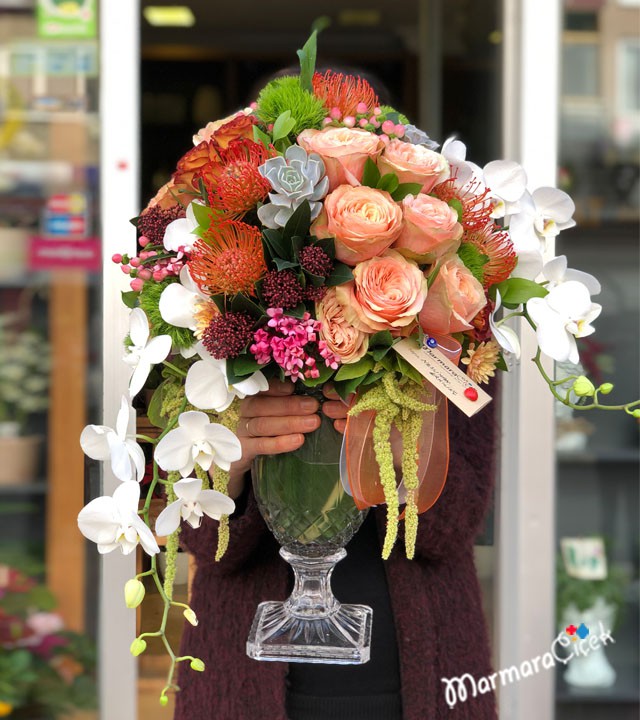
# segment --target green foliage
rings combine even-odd
[[[626,572],[620,567],[609,567],[608,577],[603,580],[583,580],[571,577],[567,574],[562,557],[558,555],[557,564],[556,592],[557,618],[561,617],[564,610],[571,605],[575,605],[578,610],[582,612],[593,606],[599,596],[607,603],[614,606],[617,611],[617,623],[619,620],[620,610],[624,604],[624,597],[625,589],[629,582],[629,578]]]
[[[484,265],[488,262],[489,257],[481,252],[476,246],[470,243],[463,243],[458,250],[458,255],[466,267],[481,284],[484,282]]]
[[[173,345],[178,348],[185,348],[189,347],[193,344],[194,340],[192,332],[186,328],[179,328],[164,321],[160,313],[159,306],[160,297],[165,288],[171,284],[178,281],[176,277],[168,278],[161,282],[145,282],[139,296],[139,305],[144,311],[150,323],[154,335],[159,335],[168,334],[172,339]]]
[[[290,111],[290,117],[294,122],[290,133],[297,135],[304,129],[308,128],[319,129],[326,114],[326,109],[321,101],[310,92],[302,87],[297,76],[286,76],[272,81],[263,88],[259,95],[257,113],[259,119],[267,125],[274,124],[283,113]]]
[[[548,290],[534,281],[522,278],[510,278],[492,287],[492,297],[495,297],[495,290],[499,291],[502,299],[502,303],[506,308],[513,309],[526,302],[533,297],[544,297],[548,294]]]
[[[381,113],[386,119],[390,120],[396,124],[400,123],[406,125],[410,123],[409,119],[405,115],[401,113],[391,106],[387,105],[383,105],[380,109],[381,109]]]
[[[297,54],[300,61],[300,86],[307,91],[312,92],[312,80],[315,70],[317,50],[317,37],[318,33],[330,25],[331,19],[326,16],[321,16],[314,21],[311,34],[303,48],[298,50]]]

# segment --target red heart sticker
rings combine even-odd
[[[473,402],[477,401],[478,397],[478,393],[476,389],[472,387],[469,387],[464,390],[464,396],[468,399]]]

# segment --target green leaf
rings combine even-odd
[[[300,75],[299,79],[301,88],[309,92],[313,92],[312,80],[315,70],[317,50],[317,35],[326,25],[322,25],[322,19],[319,18],[309,38],[303,47],[296,52],[300,61]]]
[[[239,356],[227,363],[227,365],[232,364],[233,371],[234,375],[241,377],[250,375],[259,370],[262,366],[258,364],[254,357],[246,354]]]
[[[333,369],[323,364],[318,364],[317,367],[320,375],[316,378],[305,378],[303,381],[304,385],[308,387],[315,387],[321,385],[325,383],[330,379],[334,372]]]
[[[388,192],[393,196],[393,193],[398,189],[399,185],[399,181],[397,175],[394,173],[387,173],[381,177],[377,184],[377,189]]]
[[[125,306],[131,309],[133,309],[137,306],[138,302],[139,293],[135,291],[122,291],[121,294],[122,300]]]
[[[253,137],[254,141],[258,143],[262,143],[265,148],[269,148],[272,142],[271,137],[256,125],[253,125]]]
[[[336,262],[330,276],[326,280],[327,286],[336,286],[351,281],[353,278],[353,271],[345,264],[340,262]]]
[[[305,270],[304,272],[306,277],[310,280],[312,285],[315,287],[320,287],[325,284],[325,279],[323,276],[319,276],[311,273]]]
[[[343,382],[343,389],[345,393],[345,397],[355,392],[359,386],[363,383],[367,376],[360,376]]]
[[[274,145],[279,154],[284,155],[286,151],[292,144],[288,137],[284,137],[274,142]]]
[[[362,185],[374,188],[376,188],[381,178],[381,174],[378,168],[371,158],[366,159],[362,180]]]
[[[321,248],[333,261],[335,258],[335,242],[333,237],[318,239],[313,243]]]
[[[284,314],[298,319],[301,319],[307,310],[307,309],[304,303],[301,303],[295,307],[291,309],[287,309]]]
[[[147,416],[150,422],[155,426],[159,428],[165,428],[168,419],[161,414],[161,410],[164,398],[163,395],[164,387],[168,381],[163,381],[155,390],[148,404],[147,411]]]
[[[418,384],[422,384],[424,381],[424,377],[409,363],[405,359],[399,355],[396,355],[396,359],[398,364],[399,369],[403,376],[408,377]]]
[[[285,243],[289,244],[294,235],[305,239],[308,235],[311,221],[310,217],[311,213],[309,201],[304,200],[291,216],[284,227],[282,235]]]
[[[367,386],[372,384],[380,379],[384,376],[386,372],[385,369],[377,372],[371,372],[366,376],[362,382],[362,386]]]
[[[226,296],[223,294],[218,294],[211,297],[211,299],[217,307],[219,311],[223,313],[227,311],[226,302]]]
[[[300,263],[287,261],[277,257],[273,259],[278,271],[293,268],[297,268]]]
[[[516,307],[527,302],[530,298],[537,297],[544,297],[548,294],[548,290],[534,281],[522,278],[511,278],[502,282],[495,286],[500,293],[504,305],[508,307]]]
[[[294,128],[296,121],[295,119],[291,117],[291,110],[287,110],[280,114],[273,125],[272,135],[274,143],[288,136]]]
[[[369,340],[369,347],[389,347],[394,344],[394,339],[389,330],[385,330],[376,333],[371,336]]]
[[[241,294],[236,294],[231,301],[230,309],[235,312],[245,312],[253,318],[258,319],[262,318],[265,314],[261,307],[245,295]]]
[[[211,223],[211,215],[212,211],[210,207],[203,205],[199,203],[193,202],[191,207],[194,214],[196,221],[200,227],[204,228],[208,228]]]
[[[378,347],[380,348],[375,348],[369,351],[372,358],[377,362],[381,361],[389,351],[392,347]]]
[[[502,353],[499,353],[497,362],[496,363],[496,368],[502,371],[507,372],[508,372],[508,367]]]
[[[462,203],[459,199],[454,197],[455,198],[450,199],[448,203],[449,206],[456,210],[458,217],[458,221],[460,221],[463,215],[463,207]]]
[[[394,192],[391,193],[392,197],[394,201],[398,202],[404,199],[408,194],[414,195],[418,195],[422,189],[422,185],[419,183],[400,183]]]
[[[285,243],[281,232],[275,229],[263,228],[263,236],[269,248],[269,253],[274,260],[277,257],[288,260],[293,260],[288,248],[288,244]]]
[[[336,381],[347,380],[359,377],[363,377],[373,368],[374,362],[372,358],[366,355],[355,363],[342,365],[336,373]]]

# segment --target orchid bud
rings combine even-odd
[[[581,375],[574,381],[572,389],[575,394],[579,397],[592,397],[595,392],[595,388],[592,382],[585,376]]]
[[[136,638],[131,644],[130,649],[131,654],[135,657],[140,655],[145,652],[147,646],[146,641],[140,638]]]
[[[634,418],[639,419],[640,417],[640,409],[635,409],[634,411],[633,409],[632,415]]]
[[[190,607],[184,610],[183,614],[186,619],[191,625],[196,626],[198,625],[198,621],[197,617],[195,613]]]
[[[602,383],[598,389],[598,393],[599,392],[604,395],[607,395],[613,390],[614,386],[612,383]]]
[[[159,699],[159,703],[162,707],[166,707],[167,706],[169,701],[167,696],[163,694],[164,695],[161,695]]]
[[[124,589],[125,602],[127,607],[132,609],[138,607],[142,602],[145,596],[145,588],[142,582],[140,582],[136,577],[126,582]]]
[[[191,661],[190,666],[194,671],[203,672],[204,672],[205,668],[205,664],[202,660],[198,658],[195,658]]]

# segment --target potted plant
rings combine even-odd
[[[77,709],[93,709],[96,705],[96,690],[93,675],[95,664],[95,647],[86,636],[64,630],[62,618],[54,612],[56,602],[49,590],[34,579],[13,567],[0,564],[0,717],[23,719],[53,720]]]
[[[20,484],[32,481],[35,477],[42,438],[29,432],[29,418],[46,410],[49,403],[49,378],[51,361],[49,345],[42,336],[32,329],[17,329],[13,315],[0,315],[0,458],[0,484]]]
[[[569,574],[563,560],[559,557],[557,565],[557,585],[556,589],[558,625],[561,632],[570,626],[579,627],[582,623],[593,633],[599,632],[601,623],[605,631],[612,630],[620,618],[620,610],[624,601],[624,591],[628,581],[627,574],[620,567],[611,567],[603,579],[580,579]],[[567,664],[564,679],[570,685],[583,688],[598,687],[610,687],[615,683],[616,673],[608,660],[603,645],[590,649],[587,654],[575,654]]]

